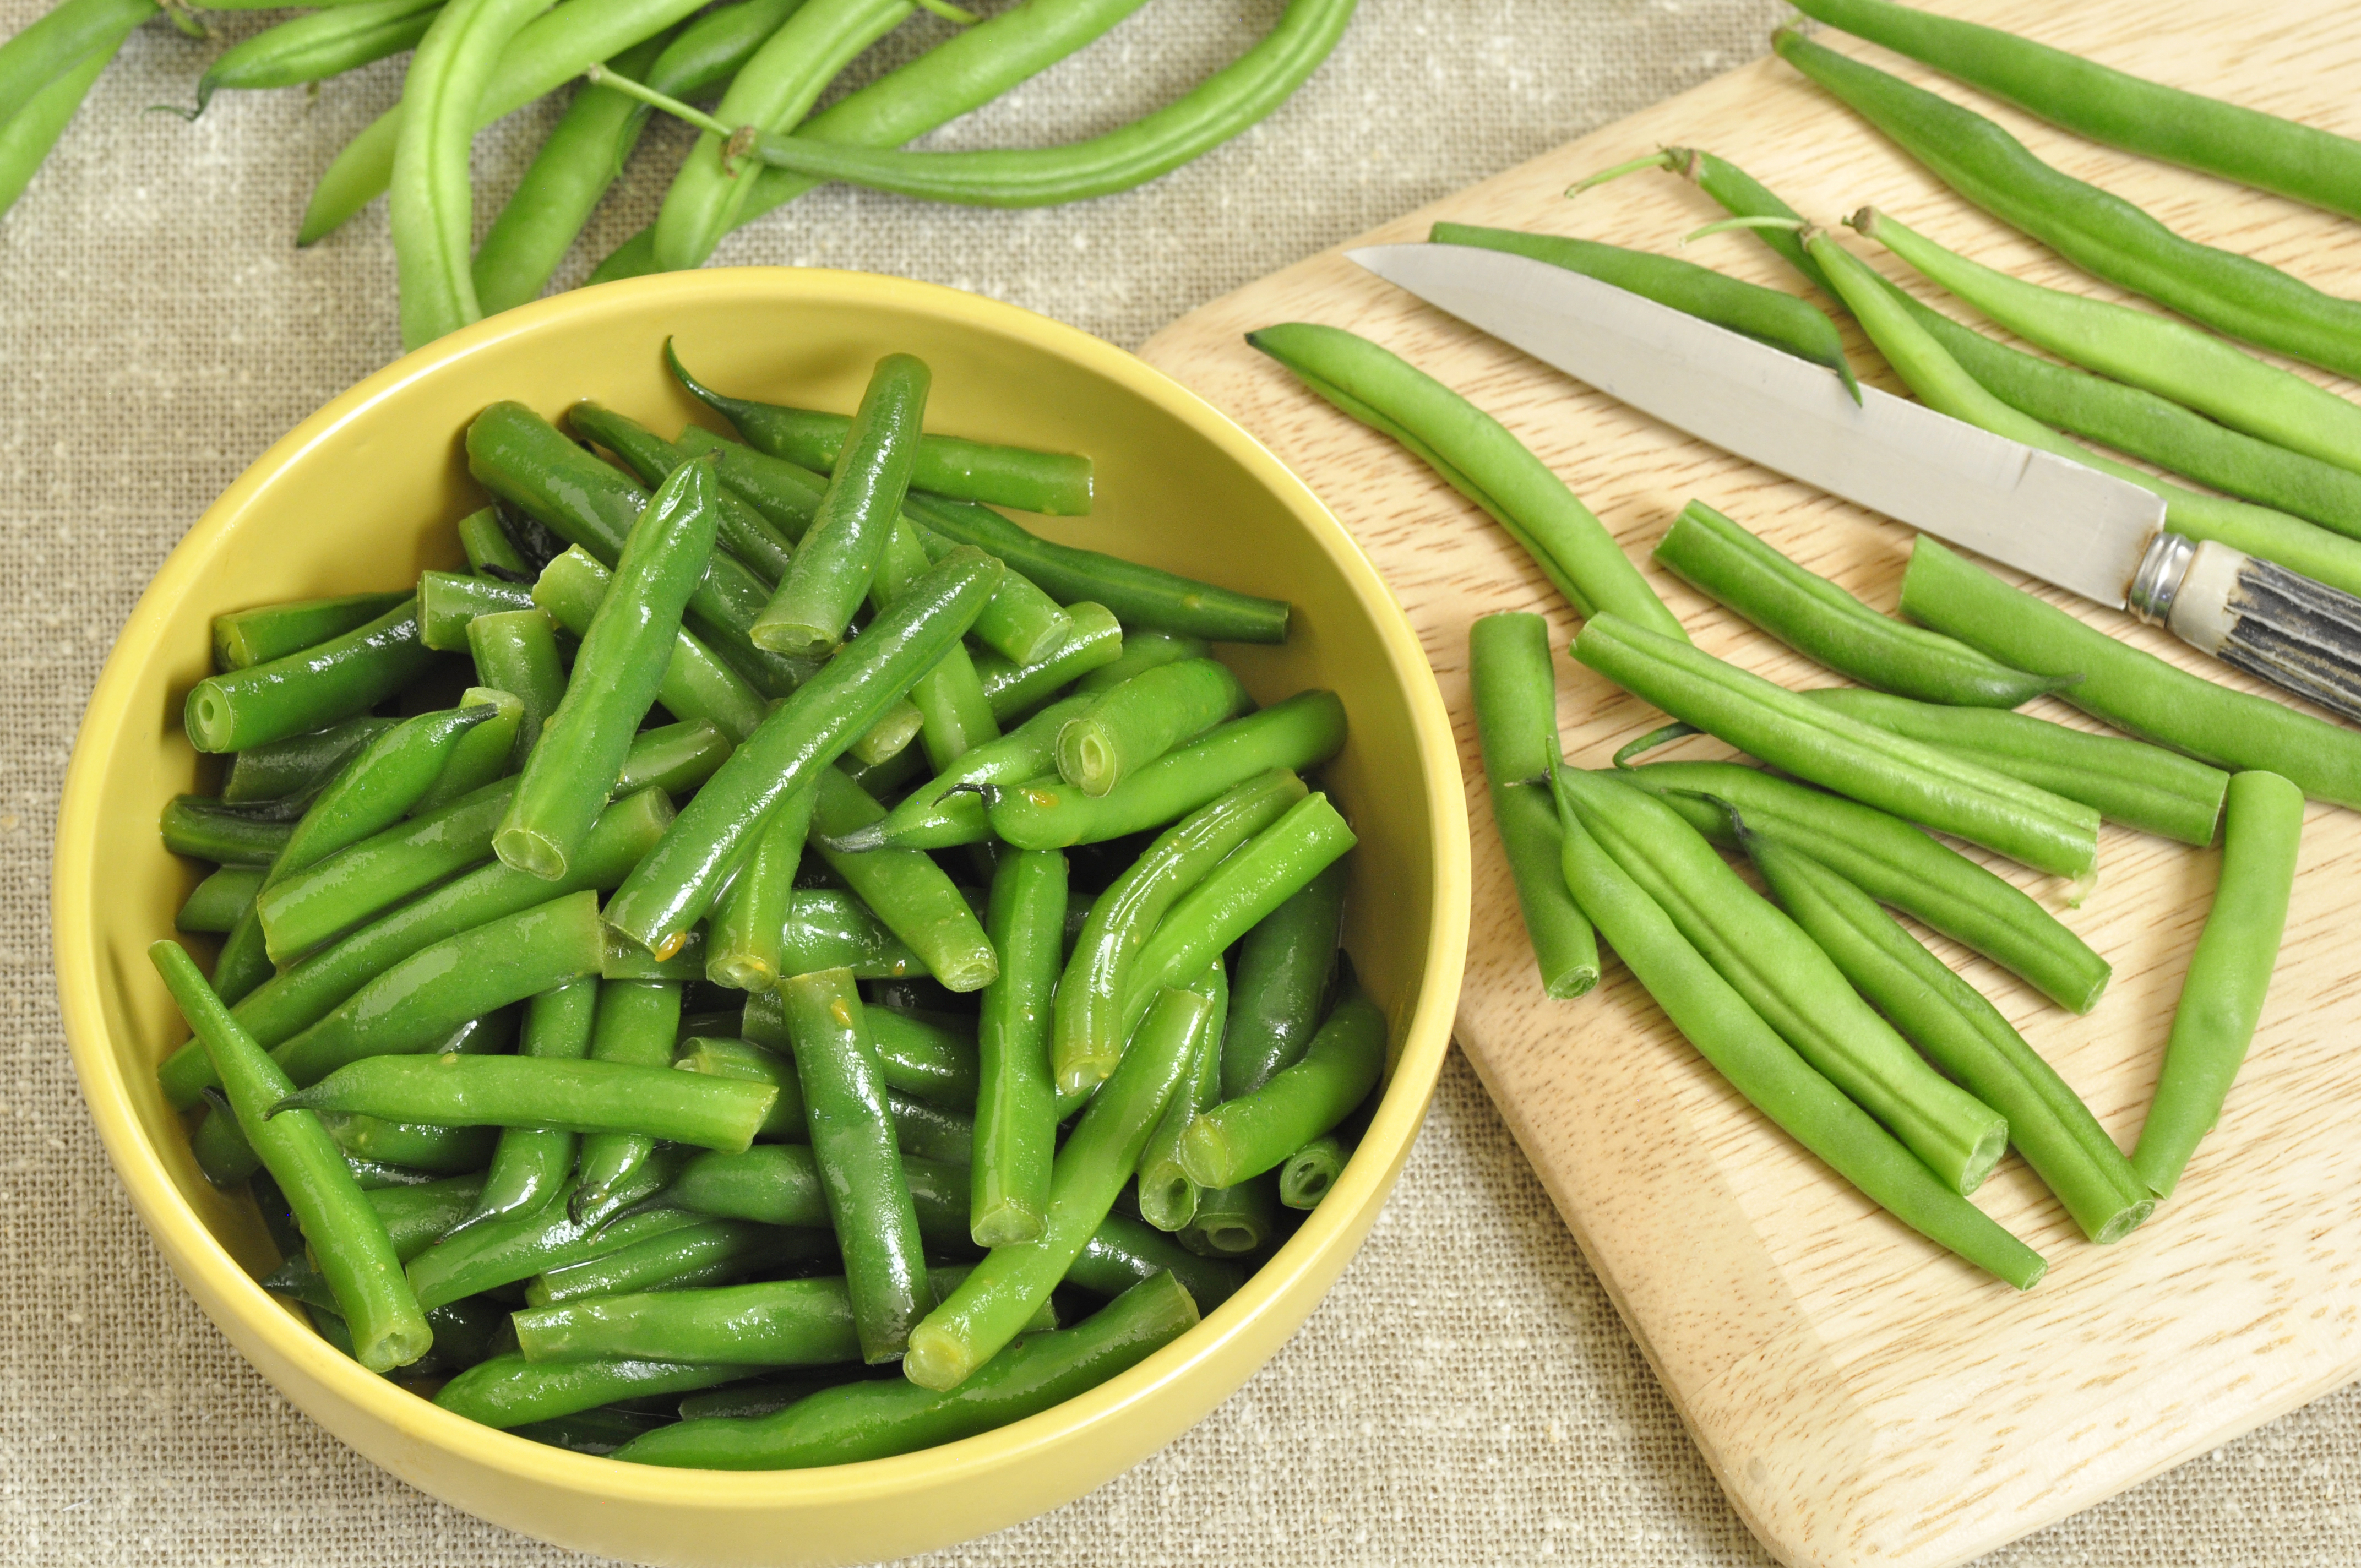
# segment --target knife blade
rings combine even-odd
[[[2195,647],[2361,721],[2361,600],[2213,542],[2196,543],[2167,529],[2164,499],[2145,488],[1865,386],[1858,405],[1828,369],[1602,281],[1533,258],[1488,248],[1428,243],[1361,247],[1345,253],[1358,266],[1455,317],[1643,412],[1737,455],[2093,600],[2166,626]]]

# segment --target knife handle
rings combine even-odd
[[[2131,609],[2143,620],[2161,623],[2190,645],[2351,719],[2361,723],[2361,598],[2216,542],[2192,543],[2169,532],[2153,541],[2128,594]]]

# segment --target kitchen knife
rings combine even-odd
[[[2215,542],[2197,543],[2167,529],[2165,501],[2149,490],[1867,387],[1858,405],[1828,369],[1609,284],[1527,257],[1479,247],[1410,243],[1348,251],[1355,263],[1465,322],[1656,418],[1752,461],[2171,631],[2191,645],[2355,720],[2361,720],[2361,599]]]

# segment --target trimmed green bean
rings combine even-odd
[[[1357,1138],[1343,1136],[1340,1132],[1331,1132],[1311,1141],[1287,1157],[1279,1169],[1277,1186],[1278,1197],[1283,1206],[1301,1211],[1314,1210],[1336,1182],[1356,1149]]]
[[[1700,501],[1690,500],[1652,554],[1653,559],[1718,602],[1825,666],[1884,691],[1927,702],[1960,707],[2013,708],[2058,687],[2060,682],[2012,669],[1951,639],[1881,615],[1835,584],[1801,567],[1729,518]]]
[[[185,701],[184,722],[192,745],[204,752],[236,751],[323,728],[369,709],[424,673],[433,657],[421,640],[414,594],[362,626],[294,653],[198,681]]]
[[[1477,618],[1469,631],[1469,671],[1477,734],[1494,822],[1516,889],[1520,909],[1546,996],[1562,1000],[1584,995],[1597,983],[1599,969],[1596,936],[1566,888],[1559,866],[1561,831],[1554,805],[1536,785],[1562,758],[1556,738],[1555,688],[1546,620],[1537,615],[1504,611]]]
[[[1118,1212],[1109,1213],[1069,1268],[1065,1282],[1104,1298],[1112,1298],[1157,1274],[1170,1272],[1192,1296],[1201,1312],[1210,1312],[1244,1285],[1246,1272],[1235,1263],[1198,1256],[1152,1227]]]
[[[860,1362],[851,1303],[843,1277],[823,1277],[709,1288],[668,1288],[555,1305],[514,1315],[520,1352],[534,1363],[629,1357],[740,1363],[765,1366],[818,1366]],[[937,1291],[950,1289],[969,1271],[964,1265],[929,1268]],[[1043,1331],[1056,1327],[1053,1320],[1038,1324]]]
[[[1183,742],[1249,708],[1252,702],[1234,673],[1213,659],[1195,659],[1160,665],[1096,696],[1089,708],[1060,729],[1057,743],[1059,773],[1068,782],[1093,796],[1104,796],[1125,778]]]
[[[220,800],[226,805],[246,805],[304,796],[332,778],[344,762],[397,720],[363,716],[321,730],[309,732],[240,751],[233,758]]]
[[[487,576],[446,571],[429,571],[421,573],[417,591],[421,639],[430,650],[449,652],[470,652],[468,628],[474,618],[500,612],[530,609],[533,603],[530,587]]]
[[[677,1047],[673,1066],[679,1070],[763,1083],[775,1087],[779,1091],[756,1135],[759,1139],[800,1143],[808,1137],[800,1086],[791,1059],[774,1051],[741,1039],[692,1036]]]
[[[322,1124],[350,1160],[441,1175],[454,1175],[479,1171],[486,1167],[497,1145],[497,1133],[491,1129],[396,1122],[351,1113],[320,1113]]]
[[[994,1356],[952,1392],[942,1393],[908,1382],[877,1378],[823,1390],[756,1420],[686,1420],[647,1434],[615,1451],[616,1458],[634,1463],[709,1469],[794,1469],[886,1457],[965,1438],[1051,1408],[1126,1371],[1193,1326],[1200,1314],[1189,1292],[1169,1273],[1138,1286],[1075,1327],[1034,1336]]]
[[[676,981],[602,979],[588,1061],[652,1069],[670,1068],[682,1010],[682,983]],[[648,1165],[658,1140],[649,1133],[629,1129],[587,1130],[577,1163],[578,1183],[571,1200],[578,1212],[587,1214],[606,1202]],[[749,1126],[748,1142],[770,1107],[767,1101]]]
[[[1056,1091],[1050,1069],[1050,1008],[1059,980],[1068,894],[1068,866],[1062,853],[1017,850],[1003,857],[993,879],[986,933],[1001,961],[997,978],[983,989],[977,1032],[979,1091],[969,1102],[975,1107],[971,1233],[977,1245],[988,1247],[1034,1241],[1044,1230],[1057,1131]]]
[[[2291,782],[2268,772],[2247,771],[2232,775],[2225,809],[2223,860],[2213,902],[2188,967],[2160,1075],[2130,1162],[2147,1189],[2161,1199],[2171,1196],[2203,1135],[2216,1125],[2259,1021],[2284,930],[2299,855],[2305,808],[2302,794]]]
[[[1275,1245],[1286,1219],[1277,1197],[1276,1175],[1268,1173],[1227,1187],[1202,1190],[1192,1218],[1176,1237],[1186,1249],[1209,1257],[1243,1258]]]
[[[1257,1091],[1275,1075],[1301,1058],[1319,1028],[1331,976],[1336,969],[1347,880],[1346,868],[1341,861],[1331,865],[1245,935],[1239,951],[1236,986],[1227,1032],[1220,1047],[1220,1099],[1230,1102]]]
[[[467,623],[467,640],[481,685],[514,695],[522,707],[511,760],[520,766],[531,752],[544,725],[559,706],[566,689],[566,674],[555,641],[555,623],[546,612],[537,608],[478,616]]]
[[[211,626],[215,669],[224,672],[244,669],[295,654],[359,628],[404,602],[410,595],[401,591],[367,593],[278,604],[215,616]]]
[[[2212,843],[2230,774],[2215,768],[2139,740],[2092,734],[2028,715],[1936,706],[1846,686],[1806,691],[1810,698],[1879,728],[1982,762],[1986,766],[2091,806],[2105,819],[2202,847]]]
[[[961,1111],[974,1106],[980,1084],[980,1050],[976,1031],[963,1020],[916,1014],[880,1003],[870,1007],[865,1020],[890,1091]],[[749,997],[741,1024],[749,1042],[773,1051],[793,1051],[781,999],[774,992]]]
[[[788,980],[781,987],[823,1194],[841,1249],[862,1360],[875,1365],[902,1356],[914,1324],[933,1307],[935,1297],[925,1275],[916,1210],[906,1182],[880,1065],[866,1029],[862,1006],[851,971],[839,969]]]
[[[356,1113],[431,1125],[542,1128],[588,1135],[626,1133],[732,1152],[748,1147],[778,1095],[767,1086],[598,1058],[571,1061],[530,1057],[378,1056],[350,1063],[309,1088],[292,1091],[271,1113],[303,1110]]]
[[[1333,692],[1302,692],[1266,709],[1224,725],[1156,760],[1105,795],[1093,796],[1053,778],[1002,791],[986,813],[994,830],[1005,840],[1023,849],[1055,849],[1104,840],[1169,823],[1210,802],[1229,788],[1273,769],[1308,770],[1334,755],[1346,738],[1344,706]]]
[[[456,752],[469,732],[494,716],[489,705],[473,705],[420,715],[378,735],[313,797],[265,877],[264,892],[286,877],[313,867],[340,850],[392,827],[421,803],[458,760]]]
[[[829,840],[884,818],[884,809],[836,767],[819,770],[811,827],[823,859],[896,937],[910,947],[938,981],[952,992],[973,992],[989,985],[999,974],[1000,960],[980,920],[946,873],[924,851],[889,848],[851,855],[829,848]]]
[[[2060,694],[2078,707],[2125,731],[2223,768],[2277,772],[2315,798],[2361,807],[2361,735],[2270,700],[2235,692],[2123,643],[2042,600],[2016,590],[1923,534],[1915,543],[1900,597],[1903,613],[1974,646],[2005,650],[2010,658],[2044,673],[2082,677]]]
[[[2009,1139],[2092,1242],[2104,1245],[2120,1239],[2146,1220],[2155,1204],[2118,1148],[2077,1095],[1974,988],[1948,969],[1878,906],[1873,899],[1807,854],[1745,832],[1741,820],[1739,837],[1779,902],[1844,973],[1848,981],[1940,1068],[2007,1119]]]
[[[477,1206],[484,1179],[471,1174],[368,1191],[368,1201],[384,1226],[399,1260],[405,1264],[438,1241]]]
[[[222,865],[203,879],[182,904],[173,921],[177,929],[191,933],[225,933],[232,928],[250,906],[266,873],[264,867],[249,865]]]
[[[1213,1003],[1191,1047],[1184,1076],[1162,1112],[1140,1155],[1135,1192],[1142,1218],[1157,1229],[1169,1233],[1183,1231],[1194,1218],[1202,1192],[1180,1162],[1180,1143],[1194,1118],[1221,1102],[1221,1059],[1232,998],[1224,967],[1217,958],[1189,988]]]
[[[452,1234],[412,1260],[407,1272],[421,1302],[428,1308],[472,1296],[629,1246],[648,1238],[703,1223],[705,1216],[677,1209],[653,1208],[616,1217],[575,1218],[573,1211],[571,1181],[535,1208]],[[643,1174],[639,1199],[650,1196],[671,1179],[681,1162],[667,1161]]]
[[[484,507],[461,519],[456,528],[471,573],[519,581],[530,579],[534,570],[532,564],[503,524],[497,507]]]
[[[410,810],[413,819],[435,811],[509,775],[516,751],[516,739],[522,727],[525,705],[511,693],[485,686],[475,686],[465,689],[458,704],[461,708],[489,707],[489,715],[459,738],[445,768]]]
[[[473,1225],[533,1210],[562,1186],[573,1168],[580,1140],[575,1131],[522,1126],[503,1130],[475,1205],[460,1223]],[[587,976],[542,992],[528,1001],[520,1052],[524,1058],[573,1061],[586,1058],[590,1048],[599,986],[598,981]]]
[[[838,1250],[832,1237],[818,1230],[785,1230],[719,1219],[708,1223],[675,1231],[539,1276],[525,1288],[526,1301],[533,1308],[547,1308],[588,1298],[610,1298],[645,1291],[665,1292],[733,1284],[748,1276],[783,1266],[833,1263]],[[674,1352],[664,1359],[697,1359]]]
[[[315,1116],[303,1115],[275,1122],[266,1116],[266,1107],[293,1086],[213,993],[182,948],[168,940],[150,946],[149,955],[228,1090],[238,1124],[291,1206],[346,1319],[353,1327],[357,1360],[371,1371],[383,1372],[419,1359],[433,1344],[422,1307],[409,1288],[384,1224],[345,1168],[344,1159]]]
[[[696,719],[642,729],[635,739],[615,789],[618,800],[652,786],[672,796],[694,793],[726,760],[733,747],[728,736],[708,719]]]
[[[988,652],[972,656],[978,675],[997,721],[1006,725],[1077,681],[1118,661],[1126,641],[1124,629],[1112,610],[1092,601],[1078,601],[1066,606],[1071,627],[1069,637],[1047,655],[1030,663],[1017,663]]]
[[[830,889],[800,890],[791,894],[781,938],[781,978],[841,967],[864,979],[898,978],[925,972],[925,965],[917,953],[893,933],[858,899]]]
[[[699,1154],[688,1160],[664,1192],[664,1201],[704,1215],[741,1220],[774,1226],[830,1229],[832,1222],[813,1151],[800,1143],[760,1144],[738,1155]],[[903,1144],[902,1174],[916,1213],[920,1238],[931,1250],[964,1250],[969,1245],[971,1172],[965,1162],[946,1162],[914,1151]],[[902,1136],[902,1117],[895,1116],[895,1134]]]
[[[577,434],[607,447],[617,455],[642,482],[654,489],[697,455],[687,449],[662,439],[646,427],[593,400],[583,400],[569,407],[566,420]],[[717,488],[716,504],[719,509],[718,544],[739,557],[766,581],[774,584],[793,565],[796,535],[774,526],[770,518],[724,482]],[[720,478],[718,457],[714,464],[717,480]]]
[[[2080,1014],[2092,1010],[2112,977],[2111,965],[2034,900],[1988,870],[1887,813],[1736,763],[1673,762],[1624,770],[1619,776],[1666,800],[1696,829],[1726,842],[1730,837],[1727,808],[1735,808],[1758,836],[1770,837],[1812,856],[1882,902],[1910,915],[2023,978],[2058,1003]]]
[[[293,830],[295,817],[279,802],[258,803],[258,807],[236,808],[208,797],[181,795],[169,802],[159,818],[159,832],[167,852],[227,864],[268,866],[277,857]]]
[[[1564,481],[1502,424],[1450,389],[1374,343],[1339,328],[1297,323],[1249,332],[1246,342],[1292,371],[1310,389],[1350,416],[1392,437],[1502,525],[1585,619],[1609,612],[1670,638],[1686,639],[1679,622],[1634,567],[1612,535]]]
[[[678,719],[702,719],[717,727],[732,743],[744,740],[763,719],[768,708],[760,692],[737,670],[685,628],[674,633],[671,656],[664,667],[654,699]],[[612,576],[588,552],[576,545],[551,561],[535,581],[533,598],[557,624],[577,637],[588,632]]]
[[[494,831],[513,795],[513,780],[501,780],[423,816],[408,818],[343,849],[317,863],[272,882],[258,898],[257,912],[273,958],[283,962],[368,920],[395,903],[489,857]]]
[[[1020,1246],[996,1248],[911,1332],[903,1372],[912,1384],[937,1391],[956,1388],[1005,1348],[1049,1294],[1112,1209],[1116,1196],[1132,1177],[1153,1126],[1181,1080],[1190,1052],[1213,1003],[1189,992],[1168,989],[1159,992],[1118,1069],[1095,1095],[1055,1158],[1045,1232],[1038,1241]]]
[[[1783,770],[1938,830],[1955,834],[2034,868],[2067,877],[2085,877],[2095,868],[2097,812],[1984,767],[1851,719],[1689,646],[1604,614],[1587,622],[1573,649],[1576,660],[1664,710]]]
[[[1278,1168],[1290,1155],[1342,1123],[1376,1086],[1385,1067],[1387,1030],[1383,1013],[1357,987],[1347,989],[1296,1062],[1276,1072],[1261,1086],[1223,1102],[1194,1118],[1179,1143],[1179,1159],[1190,1179],[1207,1190],[1232,1187]]]
[[[745,859],[717,903],[709,926],[706,961],[708,980],[750,992],[769,992],[781,979],[782,937],[795,878],[800,866],[817,792],[807,788],[785,799],[771,810]]]
[[[992,835],[984,802],[994,787],[1030,782],[1054,771],[1058,735],[1065,722],[1087,710],[1096,699],[1088,694],[1079,694],[1049,705],[1013,731],[972,749],[926,784],[919,784],[879,820],[832,839],[832,847],[849,853],[886,848],[929,850],[985,842]]]

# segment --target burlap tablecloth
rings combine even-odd
[[[305,254],[291,239],[315,171],[398,91],[390,64],[304,93],[225,95],[193,126],[144,107],[182,102],[214,50],[153,23],[132,41],[0,231],[0,990],[8,1024],[0,1088],[0,1560],[11,1564],[535,1564],[580,1560],[481,1523],[392,1481],[296,1414],[235,1354],[177,1287],[126,1203],[82,1109],[57,1018],[44,913],[55,804],[79,714],[111,641],[160,558],[213,497],[291,423],[399,351],[382,205]],[[1068,1508],[928,1561],[945,1563],[1754,1563],[1766,1561],[1728,1507],[1469,1069],[1455,1057],[1400,1188],[1361,1255],[1297,1340],[1211,1419],[1145,1464]],[[717,261],[833,265],[913,276],[994,294],[1131,345],[1176,315],[1257,276],[1755,56],[1783,8],[1773,0],[1369,0],[1335,57],[1299,97],[1240,141],[1139,192],[1061,210],[1005,214],[935,208],[833,189],[807,198],[726,242]],[[2010,1565],[2361,1563],[2361,1391],[2347,1390],[1999,1555]],[[1278,0],[1159,0],[1105,40],[941,137],[945,145],[1053,141],[1104,129],[1213,69],[1271,22]],[[561,279],[568,282],[650,217],[680,137],[656,134]],[[521,170],[551,115],[531,109],[478,141],[482,217]],[[925,16],[876,52],[899,59],[941,29]],[[44,6],[4,0],[0,31],[15,33]],[[234,40],[263,20],[227,13],[221,31]]]

